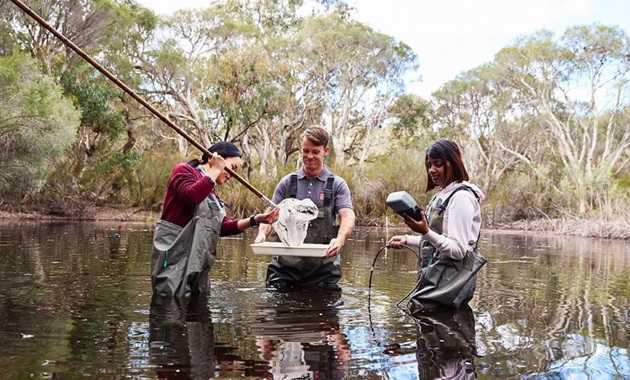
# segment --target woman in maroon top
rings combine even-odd
[[[220,237],[241,233],[251,227],[257,227],[259,223],[271,224],[278,219],[278,209],[241,219],[233,219],[226,216],[223,203],[216,193],[216,186],[226,183],[231,177],[225,166],[236,172],[241,163],[241,153],[235,145],[229,142],[223,141],[212,145],[208,150],[213,154],[210,158],[205,154],[199,159],[177,165],[173,170],[169,179],[163,205],[161,218],[157,222],[153,240],[152,271],[151,279],[154,294],[165,296],[188,296],[209,291],[209,271],[214,263],[217,245]]]

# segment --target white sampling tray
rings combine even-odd
[[[329,246],[325,244],[316,244],[304,243],[301,245],[292,247],[286,246],[281,242],[264,242],[262,243],[255,243],[250,245],[254,253],[260,255],[287,256],[316,257],[324,257],[326,250]]]

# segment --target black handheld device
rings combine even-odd
[[[421,213],[421,209],[414,200],[407,192],[403,191],[398,191],[389,194],[386,200],[386,204],[393,210],[397,213],[402,216],[406,214],[413,218],[414,220],[418,221],[422,221]]]

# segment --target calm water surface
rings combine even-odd
[[[560,237],[545,237],[484,233],[480,246],[489,263],[481,270],[471,311],[429,314],[413,319],[397,306],[415,284],[416,256],[411,250],[382,251],[376,260],[370,285],[370,268],[386,237],[384,230],[359,229],[344,249],[342,295],[275,293],[263,288],[268,256],[253,256],[249,247],[254,235],[222,240],[216,265],[211,272],[212,294],[207,298],[178,303],[152,301],[149,278],[152,225],[124,224],[118,236],[118,224],[71,223],[21,224],[2,222],[0,228],[0,378],[13,379],[154,379],[158,378],[339,379],[414,379],[437,378],[521,379],[630,379],[630,251],[626,242]]]

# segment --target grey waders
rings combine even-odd
[[[318,288],[324,290],[339,290],[338,283],[342,276],[339,255],[328,259],[308,257],[278,256],[274,257],[268,267],[266,280],[267,286],[279,289],[289,288],[294,286]],[[311,220],[304,243],[329,244],[331,240],[337,236],[338,227],[333,225],[334,219],[334,210],[331,204],[334,177],[332,174],[327,180],[324,199],[324,206],[319,208],[318,215],[315,219]],[[288,197],[295,198],[297,190],[297,176],[292,177]]]
[[[225,214],[225,210],[219,199],[215,195],[211,194],[196,207],[194,217],[184,228],[164,220],[158,220],[153,239],[153,246],[151,264],[151,280],[153,293],[162,296],[188,297],[193,294],[210,292],[209,272],[215,262],[216,250],[220,237],[221,224]]]
[[[413,312],[442,308],[457,308],[467,305],[474,295],[476,284],[476,273],[488,262],[479,252],[477,248],[477,241],[474,248],[466,253],[463,260],[455,260],[444,256],[426,240],[422,240],[419,260],[419,277],[415,289],[410,296],[409,309]],[[450,200],[457,191],[464,190],[470,191],[477,197],[474,191],[469,186],[461,186],[453,191],[443,203],[434,204],[430,202],[426,214],[429,228],[437,233],[442,234],[443,215]]]

